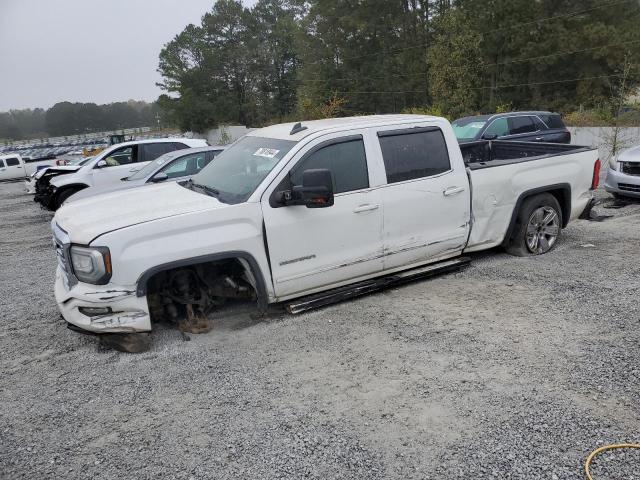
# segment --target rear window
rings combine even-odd
[[[393,183],[436,175],[450,170],[450,164],[446,142],[440,129],[434,128],[428,128],[418,132],[396,131],[378,132],[388,183]]]
[[[541,120],[551,129],[564,129],[565,126],[559,114],[550,114],[548,115],[540,115]]]

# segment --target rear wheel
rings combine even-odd
[[[562,212],[558,201],[552,194],[544,193],[529,198],[524,201],[518,215],[515,227],[507,248],[507,252],[513,255],[520,256],[538,255],[546,253],[554,248],[561,234],[562,220]]]

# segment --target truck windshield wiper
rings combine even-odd
[[[211,196],[216,196],[217,198],[220,194],[220,193],[217,189],[202,184],[194,183],[192,179],[187,180],[187,184],[190,188],[194,187],[200,189],[204,191]]]

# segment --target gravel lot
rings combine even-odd
[[[155,330],[153,350],[136,356],[103,349],[93,338],[68,331],[58,313],[52,293],[55,260],[49,229],[51,214],[40,210],[19,184],[1,184],[0,189],[0,360],[0,478],[145,478],[488,479],[583,479],[583,459],[595,448],[607,443],[640,442],[640,203],[617,209],[597,208],[599,213],[615,216],[602,222],[578,221],[569,226],[555,252],[536,258],[513,258],[497,250],[473,257],[472,266],[461,272],[413,284],[298,316],[282,316],[261,321],[235,320],[220,324],[210,333],[187,339],[168,327]],[[640,479],[640,451],[620,451],[599,456],[593,463],[594,480]]]

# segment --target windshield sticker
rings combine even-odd
[[[269,158],[274,158],[278,154],[280,150],[273,149],[267,148],[260,148],[252,155],[257,156],[259,156]]]

